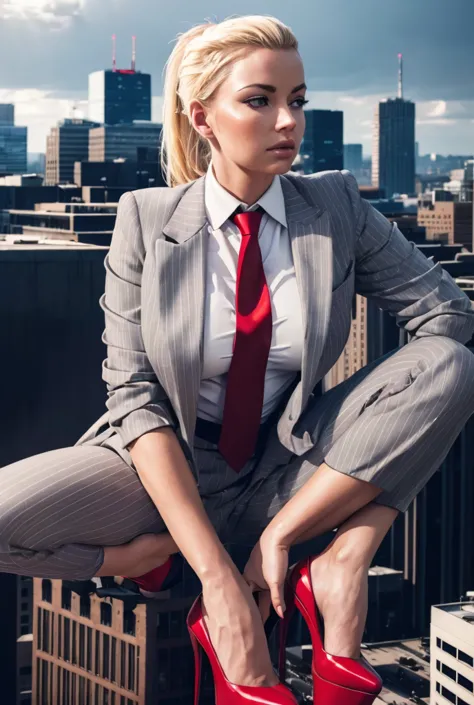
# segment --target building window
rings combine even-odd
[[[65,617],[63,622],[64,630],[64,646],[63,657],[65,661],[70,661],[70,634],[71,636],[70,619]]]
[[[451,691],[444,686],[442,686],[441,694],[444,697],[449,701],[455,705],[456,705],[456,695]]]
[[[88,595],[82,595],[80,599],[80,615],[83,617],[90,618],[90,608],[91,610],[90,596]]]
[[[123,632],[130,635],[135,636],[136,634],[136,616],[134,612],[130,610],[125,610],[123,617]]]
[[[52,602],[52,585],[51,580],[47,579],[43,579],[42,582],[42,600],[47,602],[50,603]]]
[[[456,648],[454,647],[450,644],[444,641],[442,643],[442,648],[443,650],[456,658],[457,652]]]
[[[109,603],[102,602],[100,606],[100,620],[102,625],[108,626],[112,626],[112,609]]]
[[[442,664],[442,673],[451,679],[455,682],[456,682],[456,671],[450,667],[445,664]]]
[[[66,587],[62,584],[62,608],[68,610],[72,609],[71,608],[71,590]]]
[[[464,676],[462,674],[458,673],[458,684],[465,688],[472,693],[473,691],[474,693],[474,685],[472,681]]]
[[[472,667],[473,667],[473,657],[458,649],[458,660]]]

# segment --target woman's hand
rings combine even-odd
[[[259,607],[263,622],[268,618],[271,604],[282,619],[285,609],[284,594],[284,584],[288,568],[288,556],[289,546],[280,540],[273,532],[265,530],[254,547],[243,572],[244,578],[253,591],[259,591]]]
[[[249,586],[236,569],[234,573],[225,574],[222,578],[203,581],[203,593],[204,615],[212,643],[227,679],[234,683],[251,686],[272,686],[278,684],[278,678],[273,669],[263,626],[258,609]]]

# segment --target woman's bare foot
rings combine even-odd
[[[328,654],[353,658],[360,658],[360,646],[365,625],[368,603],[368,566],[365,561],[350,556],[349,552],[328,548],[325,552],[313,560],[311,566],[311,576],[314,596],[324,624],[324,647]]]

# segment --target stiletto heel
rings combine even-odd
[[[280,619],[279,630],[279,648],[278,671],[280,680],[283,684],[285,682],[286,668],[286,653],[285,649],[290,621],[295,609],[295,602],[293,598],[293,594],[287,584],[285,587],[285,607],[286,607],[283,619]]]
[[[195,670],[194,693],[194,705],[198,705],[199,701],[200,688],[201,670],[202,661],[201,656],[201,648],[199,643],[197,639],[191,629],[188,629],[189,634],[193,650],[194,656]]]
[[[288,689],[281,682],[274,686],[248,686],[233,684],[226,678],[211,642],[202,611],[202,595],[200,595],[192,605],[187,618],[187,625],[193,648],[195,659],[195,696],[194,705],[198,705],[200,685],[201,661],[201,648],[205,651],[209,659],[214,679],[216,705],[249,705],[254,702],[263,705],[297,705],[297,701]]]
[[[281,633],[285,639],[285,643],[280,642],[280,661],[285,649],[286,638],[290,620],[295,608],[298,608],[310,631],[313,653],[312,665],[313,685],[313,700],[324,705],[371,705],[382,688],[382,682],[377,673],[364,658],[354,659],[328,654],[324,648],[319,613],[312,588],[310,567],[313,556],[295,564],[288,577],[285,587],[285,599],[287,610],[284,617],[285,625],[281,625]]]

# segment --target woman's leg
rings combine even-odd
[[[354,652],[360,635],[360,625],[365,616],[363,607],[366,593],[367,569],[374,552],[399,511],[404,511],[445,458],[460,431],[474,410],[474,356],[467,348],[448,338],[432,337],[413,341],[403,348],[363,369],[310,405],[297,425],[298,435],[311,437],[315,446],[302,456],[293,458],[285,465],[278,465],[278,438],[273,436],[273,444],[257,469],[254,483],[244,494],[234,532],[244,539],[258,536],[269,521],[284,514],[293,524],[295,542],[340,526],[337,538],[318,565],[325,567],[327,578],[325,592],[320,597],[330,615],[327,620],[326,634],[334,654]],[[342,594],[340,607],[347,616],[337,624],[337,610],[330,608]],[[341,588],[343,574],[352,591],[352,598],[345,600]],[[345,550],[346,541],[353,549],[354,562],[350,560],[350,551]],[[353,624],[352,633],[347,631],[348,622]]]
[[[312,561],[311,573],[314,595],[324,620],[324,645],[329,654],[358,658],[360,654],[360,646],[365,625],[368,605],[368,571],[378,547],[398,514],[397,510],[374,503],[371,503],[358,511],[342,524],[333,540],[326,550]]]
[[[38,577],[73,579],[88,579],[97,575],[132,574],[139,575],[160,562],[161,547],[167,553],[170,547],[166,535],[146,538],[141,534],[160,534],[165,531],[165,526],[135,472],[113,451],[103,447],[75,446],[50,451],[23,459],[0,469],[0,571]]]

